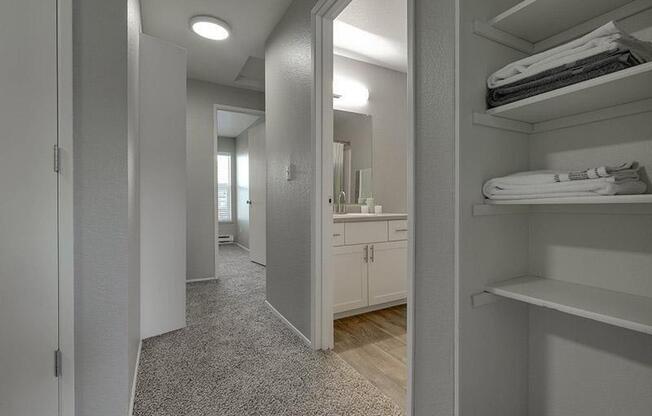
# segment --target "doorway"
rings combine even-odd
[[[403,405],[407,414],[412,414],[412,370],[414,250],[413,170],[414,122],[412,103],[414,95],[413,80],[412,1],[404,1],[405,48],[404,69],[392,68],[392,64],[338,49],[338,31],[347,30],[357,39],[367,39],[370,45],[377,41],[377,36],[338,19],[352,5],[360,0],[322,0],[313,10],[314,79],[313,102],[316,175],[313,208],[314,225],[313,236],[312,337],[314,348],[339,350],[335,337],[350,335],[357,330],[350,325],[366,326],[379,333],[384,331],[383,339],[391,338],[392,330],[406,342],[404,377]],[[404,161],[398,165],[402,175],[382,172],[382,166],[395,164],[393,160],[383,158],[378,152],[386,151],[390,142],[379,143],[372,153],[370,166],[349,162],[355,158],[360,159],[360,152],[348,157],[345,150],[353,148],[351,125],[338,127],[338,119],[359,119],[357,132],[372,129],[374,139],[380,130],[391,130],[392,126],[379,126],[392,117],[373,116],[368,110],[369,106],[358,106],[360,101],[378,104],[385,86],[373,88],[351,75],[350,67],[342,71],[337,61],[348,59],[402,71],[405,77],[404,101],[392,103],[404,109],[405,127],[398,137],[404,137]],[[398,187],[402,187],[404,206],[388,202]],[[405,216],[364,217],[378,213],[400,213]],[[405,275],[405,283],[398,284],[393,275]],[[359,10],[358,15],[368,17],[369,13]],[[369,7],[383,7],[379,2]],[[404,325],[394,325],[403,318]],[[396,321],[389,326],[390,318]],[[371,121],[361,116],[371,116]]]
[[[266,188],[265,123],[264,112],[236,107],[215,105],[215,167],[214,185],[215,195],[214,202],[215,224],[215,268],[217,277],[219,266],[219,244],[234,244],[248,252],[250,261],[263,265],[266,265]]]

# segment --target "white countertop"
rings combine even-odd
[[[407,214],[395,213],[370,214],[354,213],[348,213],[346,214],[333,214],[333,219],[334,223],[351,222],[379,221],[398,220],[407,220],[408,217]]]

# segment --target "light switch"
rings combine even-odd
[[[286,180],[289,181],[293,180],[294,178],[294,168],[293,164],[290,164],[286,166]]]

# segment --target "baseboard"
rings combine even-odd
[[[333,318],[335,320],[348,317],[366,313],[388,308],[405,304],[407,303],[407,299],[405,298],[380,304],[361,308],[351,310],[337,313],[334,313]]]
[[[142,339],[139,343],[133,377],[131,390],[131,394],[129,406],[129,411],[128,416],[132,416],[134,407],[135,398],[138,372],[140,360],[142,347]]]
[[[246,247],[240,243],[239,242],[235,242],[236,245],[240,248],[248,252],[251,250],[247,247]]]
[[[274,314],[289,328],[309,347],[313,348],[312,347],[311,341],[304,335],[292,324],[275,308],[265,299],[265,303]]]
[[[217,280],[219,279],[216,277],[209,277],[207,278],[192,279],[188,279],[187,278],[186,283],[192,283],[208,281]]]

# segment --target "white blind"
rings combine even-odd
[[[217,156],[217,199],[218,221],[221,222],[232,222],[232,185],[231,180],[232,176],[231,163],[231,155],[227,153],[219,153]]]

